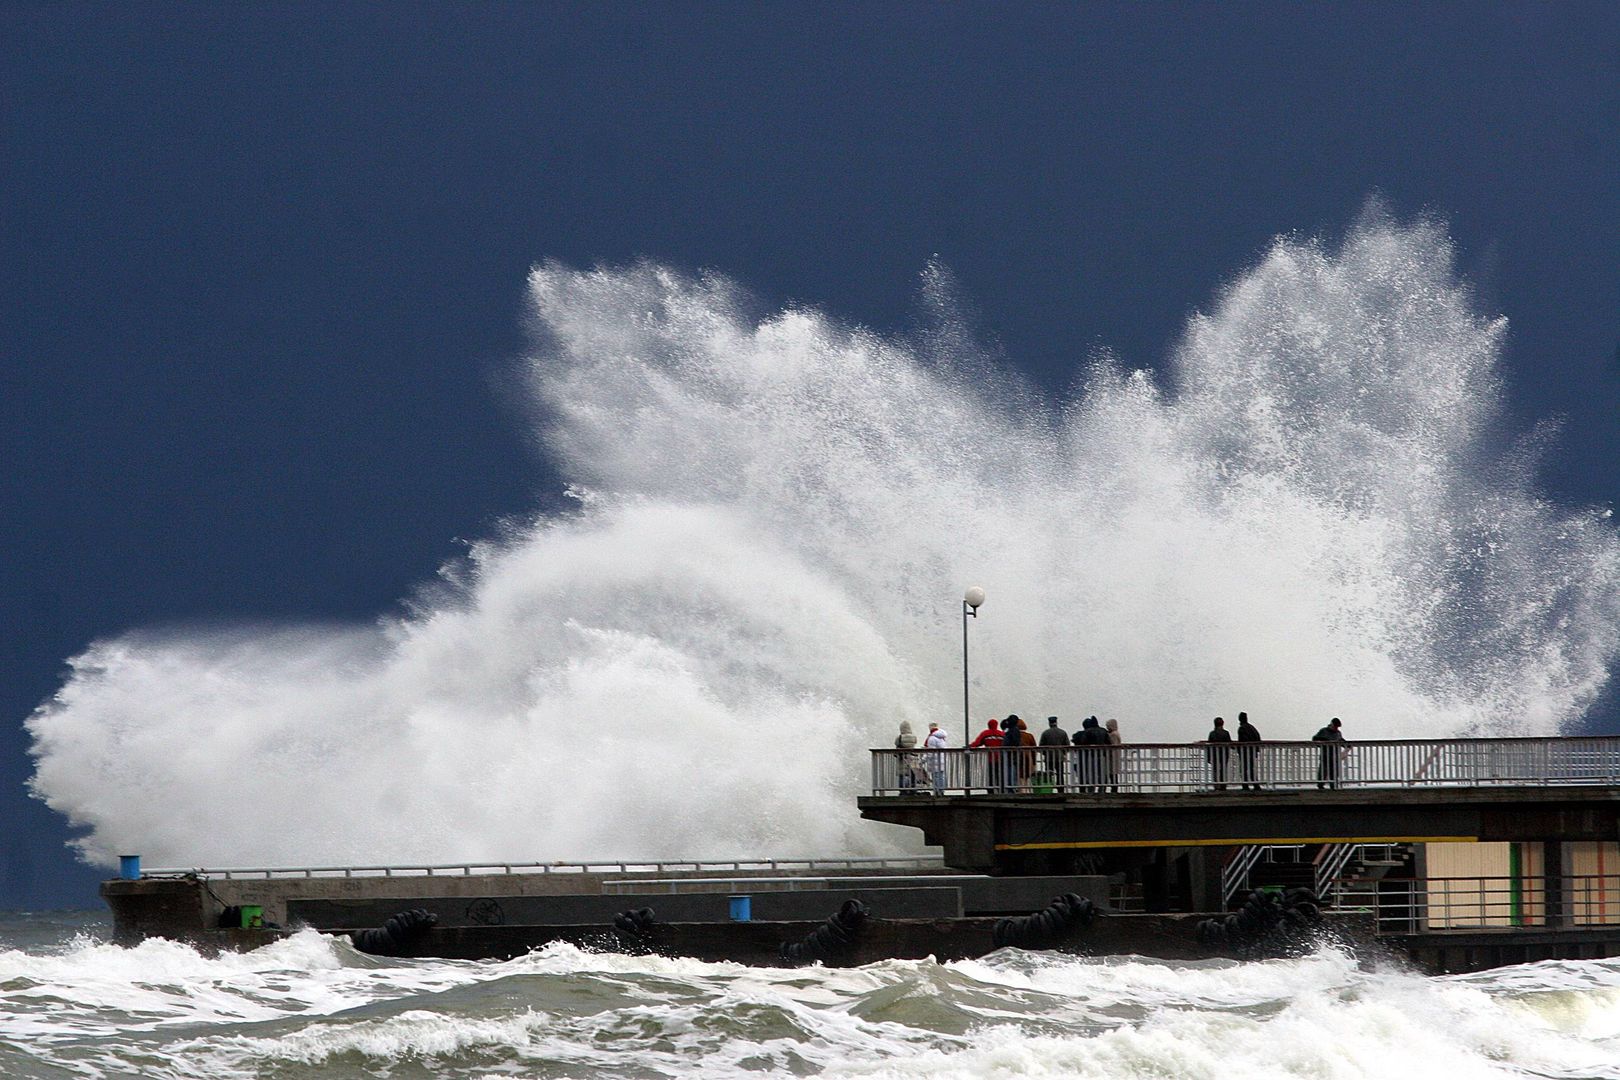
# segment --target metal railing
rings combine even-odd
[[[268,867],[193,868],[187,867],[145,868],[142,877],[193,877],[228,880],[242,878],[267,879],[451,876],[529,874],[640,873],[661,874],[679,872],[717,873],[723,871],[768,873],[773,872],[942,868],[941,856],[895,856],[891,857],[856,857],[749,859],[712,861],[634,861],[433,864],[374,866]]]
[[[1313,889],[1319,897],[1329,898],[1340,889],[1342,876],[1346,867],[1356,855],[1359,845],[1351,843],[1333,843],[1323,845],[1314,864]]]
[[[1248,887],[1250,873],[1265,850],[1265,845],[1245,845],[1236,849],[1232,856],[1222,869],[1221,901],[1223,910],[1229,907],[1234,897]]]
[[[1255,744],[1133,744],[1099,747],[872,750],[872,795],[955,794],[1095,794],[1260,789],[1620,784],[1620,737],[1580,737],[1329,742],[1267,742]]]
[[[1347,878],[1347,871],[1356,865],[1374,861],[1389,865],[1404,863],[1407,846],[1399,843],[1321,843],[1308,863],[1304,861],[1309,845],[1245,845],[1235,848],[1222,869],[1222,908],[1229,908],[1236,896],[1250,887],[1251,875],[1258,864],[1290,863],[1310,867],[1312,890],[1326,903],[1337,905],[1345,889],[1353,886]]]
[[[1372,880],[1348,883],[1336,900],[1338,909],[1374,912],[1380,934],[1419,933],[1452,930],[1503,930],[1515,928],[1582,927],[1620,925],[1620,874],[1566,875],[1552,879],[1531,875],[1491,877],[1458,877]]]
[[[769,886],[765,891],[774,892],[822,891],[842,887],[874,888],[913,886],[919,881],[917,874],[864,874],[857,878],[820,876],[813,875],[660,879],[656,878],[621,879],[603,882],[602,891],[606,894],[661,892],[675,894],[737,892]],[[926,875],[926,883],[932,887],[946,887],[968,881],[979,882],[988,880],[988,875],[968,873],[940,873]]]

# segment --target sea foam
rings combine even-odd
[[[183,1077],[523,1074],[540,1076],[1129,1077],[1374,1078],[1429,1075],[1471,1078],[1520,1076],[1617,1077],[1616,1002],[1620,972],[1603,961],[1534,965],[1456,978],[1358,966],[1338,950],[1261,963],[1172,964],[1127,957],[1093,959],[1005,950],[972,962],[891,961],[862,968],[777,970],[656,958],[589,954],[561,946],[503,963],[379,959],[375,968],[331,966],[342,955],[312,935],[297,947],[254,958],[170,958],[209,989],[188,1002],[158,985],[135,981],[119,1002],[37,1009],[0,979],[0,1060],[24,1062],[18,1075],[145,1075]],[[49,984],[56,1001],[71,1000],[86,978],[104,973],[104,957],[76,949]],[[214,996],[260,1003],[252,1015],[217,1008]],[[129,1021],[172,1012],[161,1024]]]

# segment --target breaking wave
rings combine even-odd
[[[1231,1076],[1380,1078],[1391,1076],[1620,1078],[1620,965],[1615,961],[1561,961],[1438,979],[1366,966],[1331,948],[1290,960],[1180,964],[1127,956],[1093,959],[1009,950],[958,963],[892,960],[859,968],[763,969],[682,959],[593,954],[556,944],[506,962],[380,959],[355,953],[345,942],[307,931],[254,953],[204,957],[182,944],[150,940],[128,950],[84,939],[44,953],[0,949],[0,1067],[19,1080],[74,1075],[192,1078],[523,1075],[539,1077],[824,1076],[965,1078],[1174,1076],[1212,1080]]]
[[[1084,360],[1067,400],[1044,399],[963,332],[941,270],[925,274],[926,331],[886,337],[801,307],[762,315],[732,283],[646,265],[584,272],[547,264],[531,275],[536,348],[528,363],[538,434],[577,503],[572,511],[517,523],[476,545],[398,615],[373,626],[144,631],[97,642],[73,660],[66,685],[31,717],[36,795],[86,829],[81,851],[102,864],[124,849],[180,865],[723,856],[888,851],[905,839],[854,817],[869,746],[889,743],[897,720],[960,722],[959,595],[971,583],[990,593],[973,630],[975,712],[1118,716],[1128,740],[1196,739],[1213,713],[1246,709],[1269,738],[1304,738],[1331,714],[1345,717],[1351,737],[1553,733],[1578,719],[1602,688],[1620,643],[1620,542],[1606,512],[1553,506],[1534,487],[1535,440],[1503,429],[1498,373],[1506,322],[1477,312],[1440,226],[1393,222],[1373,210],[1338,243],[1284,237],[1189,322],[1163,383],[1104,354]]]

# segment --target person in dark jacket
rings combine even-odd
[[[1213,789],[1219,791],[1226,789],[1226,782],[1228,758],[1232,736],[1225,728],[1225,720],[1221,717],[1216,717],[1213,722],[1213,728],[1205,740],[1208,745],[1205,752],[1211,768]]]
[[[997,778],[998,785],[1003,791],[1012,788],[1016,783],[1019,753],[1009,751],[1022,746],[1020,726],[1023,722],[1016,713],[1010,713],[1002,721],[1003,736],[1001,745],[1006,749],[1000,756],[1000,767]]]
[[[1091,718],[1083,719],[1080,727],[1072,733],[1071,741],[1074,746],[1080,748],[1073,753],[1072,760],[1075,776],[1076,790],[1089,791],[1090,774],[1088,769],[1089,761],[1089,754],[1084,748],[1087,744],[1086,730]]]
[[[1237,742],[1240,767],[1243,783],[1243,790],[1261,790],[1257,780],[1258,744],[1262,741],[1260,732],[1249,720],[1246,712],[1239,712],[1238,717]]]
[[[1083,721],[1081,730],[1074,735],[1073,742],[1082,749],[1078,751],[1080,782],[1085,791],[1102,791],[1106,766],[1106,757],[1110,743],[1107,732],[1100,724],[1096,716],[1089,716]]]
[[[1312,736],[1312,741],[1323,742],[1318,772],[1318,788],[1340,787],[1340,762],[1345,742],[1341,729],[1342,725],[1340,718],[1334,717],[1329,724]]]
[[[1048,749],[1043,751],[1044,762],[1043,767],[1051,782],[1060,788],[1065,784],[1064,769],[1065,752],[1055,749]],[[1069,734],[1059,727],[1057,716],[1048,716],[1048,729],[1042,732],[1039,738],[1039,745],[1043,747],[1067,747],[1070,743]]]

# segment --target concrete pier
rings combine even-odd
[[[629,867],[625,864],[152,871],[103,883],[120,942],[160,935],[219,948],[253,947],[301,925],[337,934],[375,929],[400,912],[423,908],[435,919],[407,954],[486,959],[513,956],[551,942],[761,964],[785,963],[783,946],[803,941],[851,899],[865,905],[871,917],[830,963],[981,956],[998,946],[997,921],[1047,909],[1055,896],[1077,895],[1102,916],[1032,945],[1091,955],[1131,954],[1175,959],[1258,955],[1300,942],[1222,937],[1217,925],[1255,889],[1271,889],[1322,914],[1321,928],[1371,955],[1400,954],[1434,970],[1463,970],[1531,960],[1620,956],[1620,874],[1604,870],[1620,864],[1620,738],[1416,741],[1369,744],[1265,744],[1252,761],[1197,745],[1133,745],[1110,750],[872,751],[872,793],[857,800],[862,817],[917,829],[944,853],[943,865],[850,859]],[[656,916],[647,932],[616,929],[616,916],[646,908]]]

